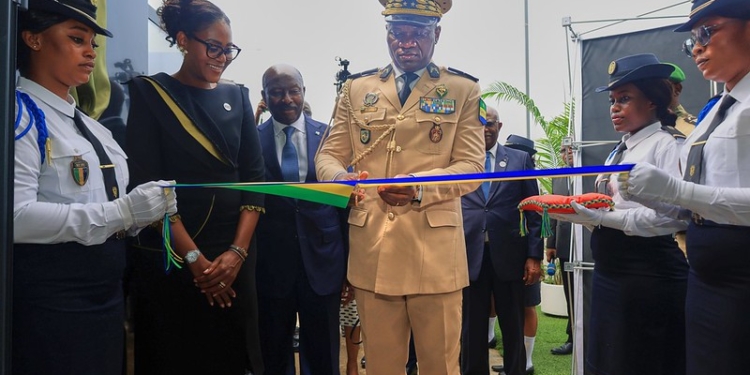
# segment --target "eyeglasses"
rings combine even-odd
[[[710,25],[703,25],[699,27],[691,32],[691,37],[685,40],[683,44],[683,51],[690,57],[692,57],[692,51],[696,44],[697,43],[704,47],[708,46],[712,35],[716,29],[721,27],[728,22],[732,21],[726,21],[718,24]]]
[[[223,54],[228,62],[236,59],[240,52],[241,52],[241,48],[235,45],[225,48],[220,45],[208,42],[192,35],[191,38],[205,45],[206,47],[206,54],[209,58],[218,59]]]

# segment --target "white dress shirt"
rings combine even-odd
[[[637,162],[647,162],[663,170],[676,177],[681,179],[678,164],[678,156],[679,142],[668,132],[661,130],[661,124],[657,122],[647,126],[634,134],[625,134],[622,139],[627,147],[619,164],[633,164]],[[615,174],[609,177],[608,190],[614,192],[612,197],[615,204],[615,210],[626,212],[622,228],[615,228],[622,230],[628,235],[645,236],[667,235],[683,230],[687,227],[687,223],[659,214],[655,211],[636,202],[624,200],[618,190],[619,183]],[[611,153],[604,164],[609,166],[615,153]]]
[[[296,128],[292,135],[292,142],[296,149],[298,159],[299,171],[299,181],[304,182],[308,172],[308,166],[307,139],[304,114],[301,114],[299,118],[293,123],[289,125],[283,124],[272,118],[277,158],[280,167],[281,166],[282,154],[283,148],[286,142],[286,135],[283,131],[284,127],[291,126]]]
[[[98,157],[93,147],[78,131],[73,120],[75,102],[71,96],[65,101],[33,81],[20,77],[18,83],[18,90],[27,93],[44,113],[50,142],[50,147],[42,164],[40,148],[37,143],[39,133],[34,125],[23,137],[15,141],[14,208],[14,243],[28,243],[49,244],[67,242],[78,242],[86,245],[103,243],[113,234],[125,227],[122,218],[114,204],[102,204],[108,201]],[[125,154],[105,127],[83,114],[84,123],[101,143],[114,165],[119,191],[124,194],[129,181]],[[88,162],[89,174],[87,182],[81,187],[74,181],[71,170],[71,162],[77,156]],[[30,120],[25,105],[15,135],[21,134],[28,126]],[[16,104],[16,114],[20,110]]]

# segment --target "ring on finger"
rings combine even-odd
[[[224,289],[226,286],[227,285],[223,282],[219,282],[219,284],[218,284],[220,288]]]

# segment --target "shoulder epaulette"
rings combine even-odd
[[[667,132],[671,135],[676,139],[685,139],[686,137],[685,135],[673,126],[663,125],[662,124],[661,129]]]
[[[469,74],[454,68],[448,66],[447,71],[453,74],[461,76],[469,79],[477,83],[479,79]]]
[[[378,68],[375,68],[361,72],[353,74],[352,74],[347,78],[350,79],[355,79],[368,76],[374,74],[378,72]]]

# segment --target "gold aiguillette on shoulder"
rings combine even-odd
[[[89,174],[89,163],[80,156],[74,156],[74,157],[70,164],[71,173],[74,180],[79,186],[84,186],[88,180]]]

